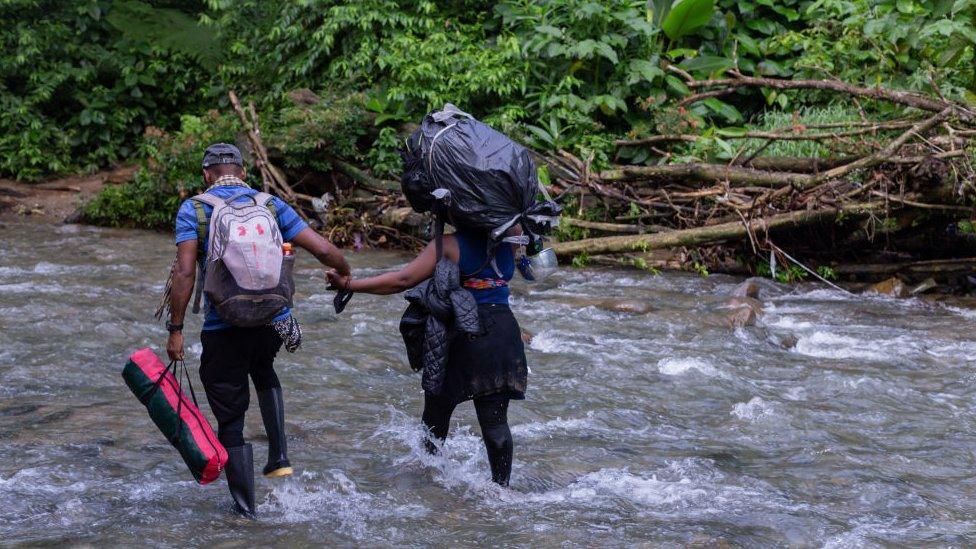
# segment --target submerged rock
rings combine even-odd
[[[557,300],[577,308],[594,307],[603,310],[613,312],[619,312],[633,314],[646,314],[656,310],[649,300],[622,298],[603,298],[581,297],[562,297]]]
[[[904,298],[910,295],[909,291],[904,282],[896,277],[895,276],[866,288],[865,293],[891,296],[892,297]]]
[[[520,328],[521,338],[524,344],[530,345],[534,337],[533,333],[523,328]]]

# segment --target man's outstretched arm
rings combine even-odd
[[[170,323],[174,325],[183,325],[186,309],[193,290],[195,278],[198,243],[196,239],[182,241],[177,246],[177,254],[170,295]],[[171,360],[182,360],[184,356],[184,340],[182,331],[170,333],[167,344],[167,354]]]
[[[305,228],[292,239],[293,243],[308,251],[317,258],[320,263],[327,267],[334,268],[341,276],[349,276],[350,272],[349,265],[343,256],[340,250],[319,234],[310,228]]]

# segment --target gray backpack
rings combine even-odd
[[[242,192],[225,199],[205,193],[193,197],[198,219],[198,230],[201,240],[208,222],[201,204],[211,205],[213,209],[209,222],[210,229],[206,249],[207,260],[198,280],[193,312],[199,313],[201,293],[205,293],[209,301],[209,306],[214,308],[223,321],[234,326],[249,327],[269,324],[286,307],[291,306],[294,287],[292,273],[295,256],[283,254],[283,243],[271,194]]]

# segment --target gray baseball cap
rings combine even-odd
[[[219,164],[234,164],[243,167],[243,159],[240,151],[236,146],[225,143],[217,143],[209,146],[205,151],[202,164],[203,168]]]

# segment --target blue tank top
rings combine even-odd
[[[506,243],[499,244],[495,253],[493,266],[491,262],[485,265],[488,254],[489,239],[486,233],[467,229],[458,229],[454,234],[458,244],[460,257],[459,266],[463,284],[465,279],[480,279],[484,281],[504,280],[506,284],[495,287],[478,288],[466,287],[473,295],[477,304],[508,304],[510,292],[507,283],[512,279],[515,269],[514,253],[511,245]],[[484,264],[485,266],[479,272],[473,272]]]

